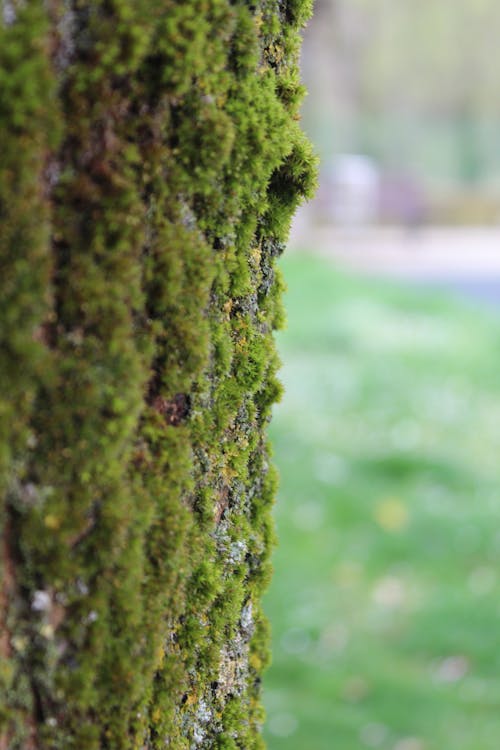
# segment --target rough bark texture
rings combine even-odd
[[[2,2],[0,22],[0,348],[1,587],[0,592],[0,750],[260,748],[259,682],[269,646],[259,600],[268,578],[273,531],[270,514],[275,482],[264,431],[279,390],[272,332],[281,322],[279,277],[274,268],[295,206],[313,187],[312,157],[297,122],[299,31],[310,11],[309,0],[27,0]]]

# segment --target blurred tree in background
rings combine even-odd
[[[269,574],[268,554],[273,535],[269,512],[275,490],[265,434],[271,406],[279,391],[272,331],[281,322],[280,281],[274,270],[294,208],[313,186],[312,156],[296,120],[301,91],[297,67],[299,32],[310,12],[309,0],[243,2],[234,0],[53,2],[3,0],[0,24],[0,278],[2,305],[0,336],[1,587],[0,594],[0,750],[83,750],[141,748],[260,748],[259,676],[267,660],[267,634],[259,600]]]

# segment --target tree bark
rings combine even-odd
[[[1,564],[0,617],[0,750],[262,748],[259,684],[268,657],[267,628],[259,600],[268,579],[273,532],[270,510],[276,486],[265,433],[272,405],[280,391],[272,330],[281,324],[280,280],[273,264],[283,248],[292,211],[314,185],[314,159],[297,123],[301,91],[297,69],[299,31],[309,14],[309,0],[101,0],[3,2],[0,26],[0,249],[1,267],[0,376]]]

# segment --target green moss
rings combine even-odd
[[[0,26],[0,118],[7,134],[7,167],[0,169],[0,217],[6,308],[2,331],[2,387],[0,448],[7,492],[3,513],[8,643],[1,668],[4,734],[13,750],[32,742],[49,749],[261,748],[262,711],[259,702],[260,673],[267,662],[267,628],[258,603],[270,576],[269,556],[274,540],[270,511],[276,489],[265,433],[272,405],[280,393],[272,331],[282,323],[281,280],[275,269],[295,206],[313,190],[314,160],[295,120],[302,89],[297,75],[298,30],[309,12],[309,2],[194,0],[158,5],[150,0],[80,1],[70,7],[26,2],[11,26]]]

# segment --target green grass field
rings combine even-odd
[[[265,604],[273,626],[273,664],[265,678],[265,697],[268,715],[266,738],[270,750],[499,750],[500,739],[500,316],[444,294],[345,276],[317,258],[292,256],[283,263],[287,283],[288,330],[279,337],[286,394],[276,412],[271,432],[282,483],[276,512],[280,545],[275,554],[275,578]]]

